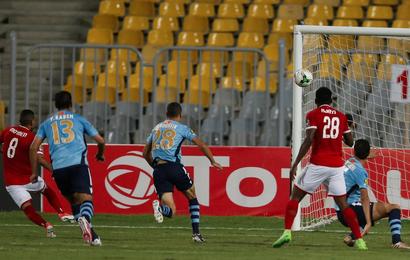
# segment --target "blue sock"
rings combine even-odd
[[[81,216],[80,213],[80,204],[73,204],[71,205],[72,213],[73,215],[75,220],[77,221],[80,216]]]
[[[392,243],[395,244],[399,242],[401,242],[401,210],[399,209],[393,209],[389,214],[389,223],[392,236]]]
[[[196,198],[194,199],[189,200],[189,208],[191,216],[192,229],[194,234],[197,233],[201,233],[199,232],[200,214],[200,206],[198,201]]]
[[[86,218],[89,223],[91,224],[91,220],[94,214],[93,206],[93,202],[91,201],[85,201],[81,204],[80,209],[80,214],[81,216]]]
[[[173,212],[171,208],[166,205],[162,205],[160,206],[162,215],[166,217],[171,218],[173,214]]]

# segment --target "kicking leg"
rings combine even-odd
[[[42,216],[38,214],[34,208],[31,203],[31,200],[30,200],[22,204],[21,208],[28,219],[38,226],[41,226],[45,228],[47,233],[47,237],[52,238],[57,237],[54,233],[53,226],[43,218],[42,217]]]
[[[70,221],[70,222],[74,222],[74,219],[73,215],[68,214],[63,211],[61,204],[54,190],[47,186],[45,186],[45,188],[42,192],[42,193],[53,208],[56,210],[61,221],[65,222]]]

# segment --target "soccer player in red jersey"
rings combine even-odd
[[[325,87],[321,87],[316,92],[315,102],[318,107],[309,112],[306,116],[307,121],[306,136],[300,148],[298,155],[291,168],[290,173],[292,180],[296,174],[297,167],[312,145],[312,149],[309,163],[295,181],[290,200],[287,204],[285,216],[285,230],[280,238],[272,244],[273,247],[279,247],[291,241],[291,229],[294,219],[297,214],[299,203],[307,194],[312,194],[322,183],[326,186],[329,196],[333,196],[336,203],[342,211],[345,222],[350,228],[357,239],[355,245],[359,250],[367,250],[366,244],[362,237],[362,235],[356,214],[348,205],[346,199],[346,189],[344,177],[344,163],[343,158],[342,142],[351,147],[354,143],[352,134],[348,126],[348,122],[346,116],[331,106],[332,100],[332,95],[331,90]]]
[[[8,127],[0,133],[0,144],[3,144],[2,150],[4,178],[6,189],[14,201],[23,211],[29,220],[36,224],[45,228],[47,233],[47,237],[51,238],[55,237],[53,226],[39,215],[35,210],[31,202],[32,198],[29,192],[41,192],[57,212],[59,217],[63,221],[70,221],[75,220],[73,216],[66,213],[62,210],[61,205],[54,191],[46,185],[45,181],[41,177],[36,175],[32,175],[31,166],[29,158],[29,152],[30,146],[35,136],[32,132],[35,124],[35,119],[34,112],[30,110],[23,110],[20,115],[20,125]],[[50,163],[44,159],[41,148],[38,152],[38,161],[42,166],[50,171],[52,170]]]

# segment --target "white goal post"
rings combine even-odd
[[[334,102],[337,108],[343,112],[352,114],[356,127],[355,138],[367,138],[373,146],[381,148],[381,158],[370,165],[370,178],[376,175],[381,178],[369,184],[378,187],[372,192],[377,194],[373,197],[379,199],[384,196],[388,202],[410,204],[410,163],[406,159],[410,159],[409,133],[410,115],[410,94],[407,90],[410,71],[409,55],[410,49],[410,29],[402,28],[316,26],[298,25],[294,27],[293,58],[293,67],[294,71],[304,68],[311,71],[314,79],[312,85],[306,88],[302,88],[293,83],[293,94],[292,156],[292,162],[295,160],[304,137],[305,117],[306,112],[314,108],[314,92],[318,87],[329,85],[332,91],[337,98]],[[300,209],[293,226],[293,230],[300,230],[313,229],[328,223],[334,219],[334,211],[329,207],[330,199],[314,193],[303,200],[301,206],[304,210]],[[400,100],[394,100],[394,88],[390,83],[392,76],[396,77],[399,70],[403,70],[402,79],[407,80],[402,82],[402,94],[398,94]],[[407,199],[400,196],[400,191],[393,191],[386,186],[385,175],[397,183],[402,189],[406,189]],[[388,172],[377,172],[391,162],[396,165]],[[297,172],[299,174],[308,161],[304,160]],[[328,206],[324,211],[319,206]],[[319,194],[324,192],[322,186]],[[400,84],[399,76],[396,84]],[[404,217],[409,217],[408,211]]]

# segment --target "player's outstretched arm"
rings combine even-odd
[[[368,194],[368,190],[364,188],[362,188],[361,190],[360,188],[361,196],[361,202],[365,216],[366,220],[366,225],[362,233],[362,235],[364,235],[368,233],[371,227],[371,223],[372,223],[371,219],[370,208],[370,200]]]
[[[32,173],[30,177],[30,181],[32,182],[36,180],[37,176],[38,160],[38,151],[43,141],[44,140],[37,137],[35,137],[30,147],[29,156],[31,165]]]
[[[222,168],[222,166],[214,160],[213,154],[212,153],[209,148],[200,138],[196,137],[192,139],[192,142],[196,144],[204,154],[209,160],[213,166],[221,170]]]
[[[346,145],[350,147],[353,147],[354,144],[354,140],[352,132],[347,132],[349,133],[344,133],[343,136],[343,140]]]
[[[105,160],[104,156],[105,146],[105,141],[103,137],[101,135],[98,134],[92,138],[97,142],[98,150],[96,155],[96,159],[99,161],[103,161]]]
[[[151,151],[152,153],[152,142],[148,142],[145,146],[143,152],[143,156],[150,166],[151,164],[152,166],[153,160],[152,155]]]
[[[292,181],[295,176],[297,167],[306,154],[309,150],[311,146],[315,135],[316,129],[317,128],[310,128],[306,130],[306,136],[301,146],[297,156],[295,160],[292,165],[290,172],[290,175],[292,179]]]

